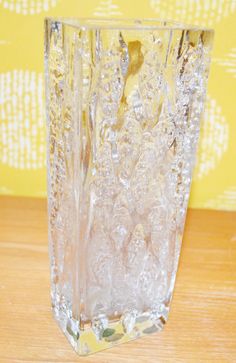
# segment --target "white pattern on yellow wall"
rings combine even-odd
[[[94,10],[93,14],[94,16],[103,17],[113,17],[122,15],[122,14],[117,4],[116,4],[111,0],[102,0],[99,4]]]
[[[221,193],[216,196],[215,198],[207,200],[204,204],[204,207],[207,208],[213,209],[232,210],[236,210],[236,186],[233,186],[228,188]]]
[[[236,0],[74,0],[0,0],[0,158],[0,194],[39,196],[45,196],[46,190],[44,94],[43,89],[44,82],[43,69],[43,21],[45,16],[64,16],[121,18],[155,18],[170,19],[180,22],[211,27],[215,29],[215,37],[208,90],[210,95],[207,102],[205,116],[202,124],[197,163],[193,181],[190,202],[190,206],[199,208],[236,209],[235,197],[236,179],[236,169],[233,165],[236,153],[235,135],[236,131],[235,114],[236,66]]]
[[[169,19],[178,19],[178,21],[183,21],[189,23],[203,24],[208,26],[212,26],[216,22],[220,21],[222,17],[227,17],[231,13],[236,12],[236,1],[214,0],[175,0],[171,1],[161,0],[150,0],[150,5],[154,11],[158,14],[158,18]]]
[[[3,7],[4,8],[17,13],[25,15],[32,15],[40,13],[44,11],[45,12],[56,5],[58,1],[59,0],[0,0],[0,3]]]
[[[213,58],[213,60],[212,61],[221,66],[227,71],[225,72],[231,73],[234,78],[236,78],[236,48],[232,48],[229,53],[224,56],[220,58]]]
[[[0,162],[13,168],[24,169],[33,169],[45,167],[45,126],[43,96],[43,74],[34,72],[19,70],[12,71],[0,74],[0,117],[1,121],[0,126]]]
[[[207,175],[209,172],[215,168],[225,152],[227,151],[229,139],[229,129],[228,124],[222,112],[221,107],[217,105],[216,100],[211,98],[208,95],[205,110],[204,115],[201,126],[200,140],[197,158],[197,163],[195,168],[194,179],[200,179]]]

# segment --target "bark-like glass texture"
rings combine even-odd
[[[46,94],[47,108],[49,239],[50,244],[52,300],[54,314],[61,328],[77,352],[84,355],[160,330],[167,320],[176,274],[187,206],[208,74],[213,31],[169,22],[151,20],[46,19],[45,32]]]

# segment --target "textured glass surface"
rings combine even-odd
[[[54,314],[62,329],[75,349],[80,354],[88,354],[160,330],[166,322],[175,281],[194,161],[205,94],[213,32],[206,29],[156,21],[61,20],[47,19],[46,23],[45,42],[48,145],[48,188],[52,299]]]

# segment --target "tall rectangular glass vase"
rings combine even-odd
[[[47,109],[48,199],[52,305],[56,320],[78,354],[84,355],[161,330],[167,319],[175,281],[194,162],[208,74],[213,34],[211,30],[163,21],[146,20],[47,19],[45,29],[46,94]]]

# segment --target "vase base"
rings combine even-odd
[[[72,318],[65,318],[65,314],[61,311],[59,314],[54,308],[54,316],[65,335],[74,349],[79,355],[84,356],[92,354],[112,347],[162,330],[167,320],[169,309],[163,305],[157,310],[155,310],[139,313],[135,310],[126,312],[116,321],[108,319],[102,314],[98,317],[82,327],[80,323]]]

